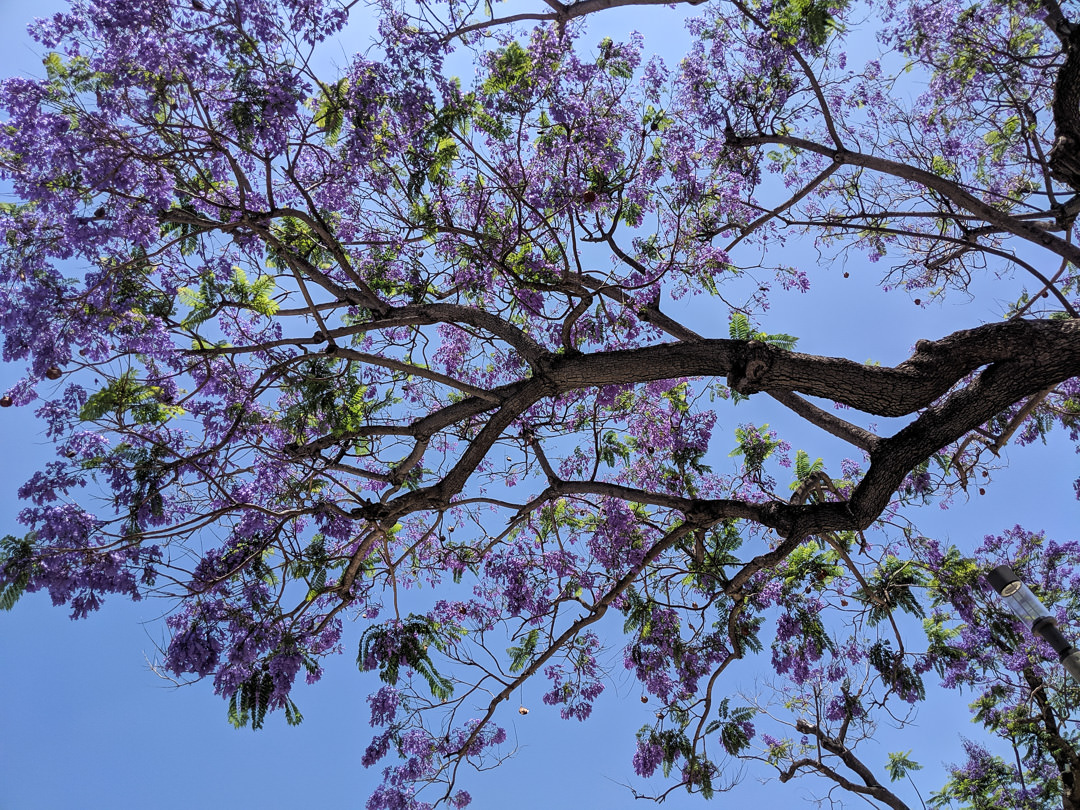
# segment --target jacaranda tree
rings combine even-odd
[[[1080,547],[1019,526],[961,550],[919,533],[910,509],[984,489],[1005,444],[1077,441],[1080,430],[1080,247],[1073,243],[1080,204],[1080,10],[1072,0],[700,0],[686,11],[688,48],[676,66],[647,55],[641,38],[603,39],[604,19],[657,0],[548,0],[509,9],[458,0],[378,0],[73,0],[71,10],[31,27],[45,57],[41,79],[9,78],[1,86],[0,173],[16,201],[0,205],[0,311],[4,359],[26,369],[0,405],[35,408],[57,453],[19,492],[27,504],[0,555],[0,606],[10,609],[23,592],[45,591],[81,618],[110,596],[165,599],[169,637],[159,665],[178,680],[211,679],[234,724],[260,727],[271,713],[301,722],[289,692],[299,674],[318,681],[324,657],[346,650],[383,682],[368,699],[376,732],[363,761],[384,774],[368,808],[464,807],[463,768],[500,758],[514,693],[530,678],[545,683],[543,701],[569,719],[587,719],[614,660],[640,680],[645,706],[632,767],[661,787],[712,795],[738,760],[897,810],[909,807],[895,790],[920,764],[903,753],[882,764],[859,753],[880,717],[901,718],[932,689],[963,688],[986,735],[927,800],[940,808],[1080,808],[1077,696],[1042,643],[1006,614],[980,576],[988,566],[1011,563],[1065,624],[1080,613]],[[921,305],[990,288],[1003,318],[920,340],[897,367],[798,353],[794,336],[759,331],[770,298],[801,293],[837,258]],[[850,458],[798,449],[754,415],[763,397],[850,447]],[[379,33],[333,75],[319,75],[319,54],[354,14]],[[741,658],[775,670],[778,695],[736,700],[724,687]],[[714,319],[687,323],[678,302],[707,296]],[[884,417],[904,418],[892,436],[873,428]]]

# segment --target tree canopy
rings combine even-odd
[[[1067,627],[1080,606],[1080,544],[1016,525],[962,550],[918,531],[916,508],[985,491],[1006,446],[1080,439],[1080,246],[1080,8],[1057,0],[697,0],[687,12],[685,53],[669,65],[638,34],[618,42],[601,35],[606,17],[656,0],[491,3],[294,0],[72,0],[71,9],[30,28],[46,54],[42,79],[8,78],[0,86],[0,173],[16,199],[0,205],[0,324],[4,360],[26,368],[0,405],[34,408],[57,454],[22,487],[21,529],[0,546],[0,608],[38,590],[82,618],[111,596],[164,599],[169,635],[159,666],[179,681],[210,679],[237,727],[302,719],[290,693],[298,675],[317,682],[325,659],[345,651],[382,682],[368,699],[375,734],[363,760],[383,773],[370,810],[468,805],[466,768],[499,761],[516,692],[530,678],[544,683],[543,702],[569,720],[587,720],[616,663],[639,681],[645,706],[632,767],[659,798],[679,788],[708,797],[728,786],[732,763],[752,761],[784,782],[798,776],[894,810],[910,807],[893,785],[918,769],[917,754],[892,754],[884,770],[859,755],[881,717],[901,718],[933,688],[965,689],[986,735],[927,800],[933,807],[1080,809],[1078,695],[1043,642],[1005,612],[981,577],[987,568],[1010,563]],[[924,307],[991,293],[999,317],[895,348],[911,355],[895,367],[797,352],[800,336],[762,331],[768,303],[850,271]],[[774,670],[779,699],[737,700],[723,686],[740,662]],[[374,42],[335,68],[323,57],[352,15],[378,26]],[[754,408],[764,398],[785,411],[786,426],[764,425]],[[684,315],[694,295],[714,314],[705,322]],[[828,449],[795,447],[828,434]]]

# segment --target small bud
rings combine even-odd
[[[520,706],[518,711],[520,715],[524,716],[525,715],[529,714],[529,709],[523,706]]]
[[[62,372],[60,368],[54,365],[48,368],[45,372],[45,376],[50,380],[57,380],[62,376]]]
[[[914,300],[914,304],[917,306],[921,305],[921,299],[917,298],[915,299]]]
[[[843,274],[844,279],[845,278],[849,278],[850,277],[850,273],[846,271]]]
[[[664,714],[662,712],[658,712],[654,715],[658,720],[662,720],[664,718]]]
[[[979,494],[981,495],[985,495],[986,493],[985,489],[983,488],[979,488]]]
[[[646,695],[641,695],[640,699],[643,704],[647,704],[649,699]]]
[[[845,607],[849,604],[848,600],[844,599],[841,599],[840,602],[841,606]]]

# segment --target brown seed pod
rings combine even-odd
[[[529,713],[529,709],[523,706],[520,706],[518,711],[520,715],[524,716],[528,714]]]
[[[921,299],[917,298],[915,299],[914,300],[914,304],[917,306],[921,305]]]
[[[0,407],[10,407],[14,404],[12,399],[9,395],[5,395],[0,398]]]
[[[584,192],[582,196],[582,201],[587,204],[591,204],[596,201],[597,197],[596,192],[590,189]]]
[[[62,376],[62,372],[60,368],[54,365],[48,368],[45,372],[45,376],[50,380],[57,380]]]
[[[648,702],[648,697],[645,695],[641,695],[640,699],[643,704],[647,704]]]

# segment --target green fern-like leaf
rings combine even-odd
[[[526,637],[520,646],[514,646],[506,649],[511,658],[510,672],[517,673],[524,669],[532,658],[539,638],[539,630],[533,629]]]
[[[33,571],[33,544],[34,534],[30,533],[23,538],[18,538],[10,534],[0,540],[0,569],[6,582],[0,585],[0,610],[11,610],[28,587]]]
[[[750,325],[749,320],[745,314],[737,312],[732,315],[729,325],[729,334],[732,340],[747,340],[751,339],[753,332]]]

